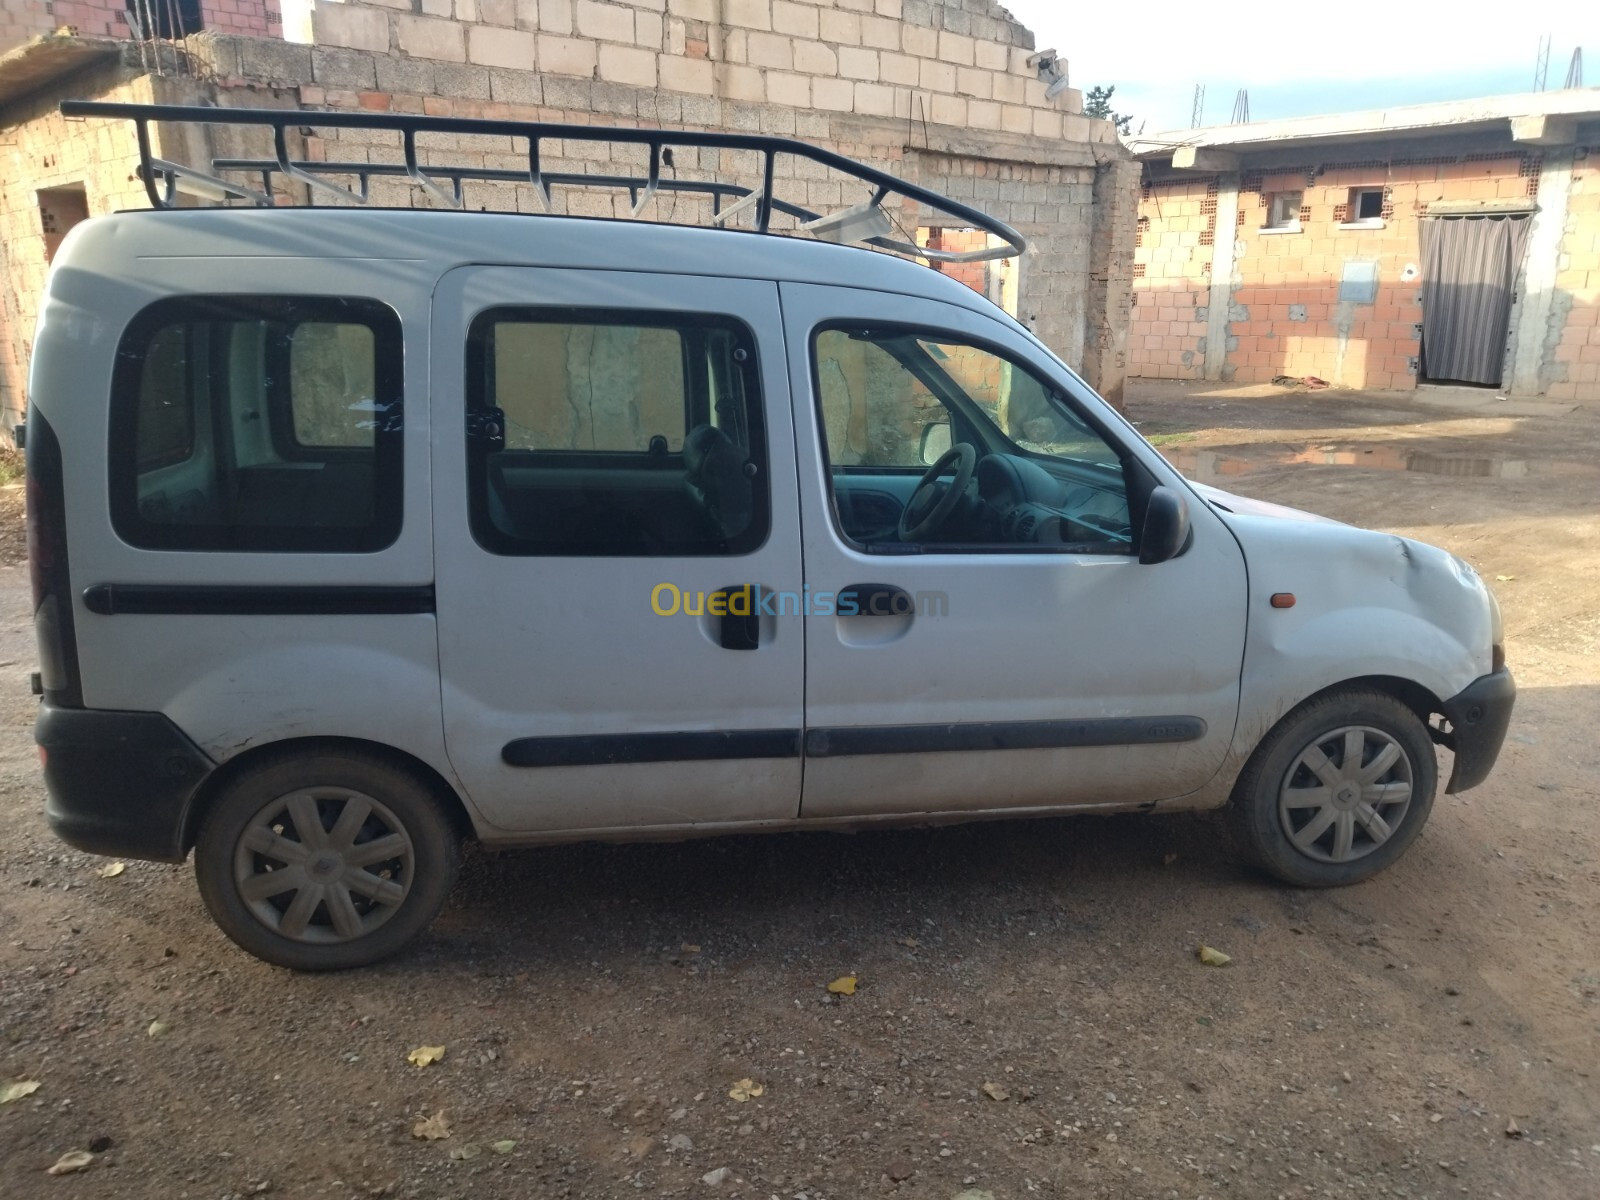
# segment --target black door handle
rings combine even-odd
[[[760,639],[758,600],[760,589],[758,585],[735,585],[721,589],[708,598],[708,606],[715,598],[722,613],[719,618],[719,643],[722,648],[732,650],[754,650],[759,647]]]
[[[840,616],[887,617],[901,617],[914,615],[915,605],[912,596],[906,590],[895,585],[880,583],[859,583],[845,586],[837,595],[836,611]]]

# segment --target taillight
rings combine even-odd
[[[64,480],[59,443],[50,424],[34,408],[30,413],[26,451],[27,497],[26,527],[41,680],[46,698],[60,707],[82,707],[67,550]]]

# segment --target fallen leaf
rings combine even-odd
[[[1504,582],[1515,581],[1515,575],[1503,574],[1499,574],[1495,577],[1497,581]]]
[[[911,937],[899,938],[899,944],[911,948],[918,948],[920,944],[917,938]]]
[[[40,1081],[34,1080],[19,1080],[0,1085],[0,1104],[10,1103],[32,1094],[42,1086]]]
[[[1524,1136],[1524,1131],[1517,1123],[1514,1118],[1510,1118],[1505,1130],[1505,1136],[1509,1138],[1520,1138]]]
[[[94,1156],[86,1151],[78,1150],[68,1152],[62,1155],[55,1164],[47,1169],[47,1174],[54,1176],[66,1175],[84,1170],[94,1162]]]
[[[1229,965],[1232,960],[1230,956],[1220,951],[1205,945],[1199,945],[1196,950],[1196,958],[1205,965],[1216,967],[1223,967]]]
[[[991,1099],[997,1101],[1005,1101],[1009,1099],[1009,1092],[999,1084],[991,1082],[985,1082],[980,1090]]]
[[[727,1167],[719,1167],[703,1175],[700,1181],[708,1186],[717,1187],[731,1177],[732,1173],[731,1169]]]
[[[151,1022],[147,1029],[147,1036],[151,1038],[160,1038],[171,1032],[171,1024],[157,1019]]]
[[[126,863],[119,861],[110,864],[100,869],[97,873],[100,878],[113,878],[122,874],[126,868]]]
[[[745,1078],[738,1081],[733,1085],[728,1094],[731,1099],[742,1103],[764,1094],[764,1085],[755,1082],[749,1078]]]
[[[412,1136],[417,1139],[426,1140],[440,1140],[451,1136],[451,1131],[444,1111],[440,1110],[432,1116],[418,1121],[413,1125]]]
[[[469,1143],[449,1150],[449,1156],[451,1160],[461,1161],[473,1159],[479,1155],[480,1151],[477,1145]]]
[[[854,975],[847,975],[836,979],[827,984],[826,990],[832,994],[849,996],[854,994],[858,983],[858,978]]]
[[[442,1060],[445,1055],[446,1047],[442,1046],[421,1046],[409,1052],[407,1056],[408,1061],[419,1068],[427,1066],[435,1062]]]
[[[495,1153],[502,1155],[509,1155],[514,1151],[517,1145],[516,1140],[510,1139],[504,1139],[492,1143],[491,1148]]]

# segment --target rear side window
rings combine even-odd
[[[567,309],[499,308],[479,314],[468,333],[467,374],[470,516],[474,538],[490,552],[508,555],[596,556],[733,555],[748,553],[766,540],[769,521],[766,449],[753,336],[742,323],[722,317]]]
[[[378,301],[346,298],[212,296],[162,300],[140,312],[121,340],[113,381],[110,453],[112,522],[118,534],[132,545],[149,549],[303,552],[371,552],[391,544],[399,534],[402,510],[402,335],[398,315]]]

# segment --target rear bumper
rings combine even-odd
[[[198,787],[216,765],[163,714],[55,707],[47,702],[40,705],[34,736],[44,752],[44,772],[47,794],[46,816],[54,833],[75,848],[97,854],[176,863],[185,857],[184,834],[189,805]]]
[[[1454,697],[1442,703],[1442,711],[1452,729],[1438,738],[1454,752],[1453,770],[1445,791],[1452,794],[1475,787],[1486,779],[1495,764],[1507,732],[1516,694],[1515,683],[1508,669],[1503,667],[1493,673],[1479,678]]]

